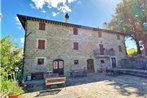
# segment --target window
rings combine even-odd
[[[105,61],[103,60],[101,60],[101,63],[105,63]]]
[[[54,67],[54,69],[58,69],[58,62],[56,61],[54,61],[53,69]]]
[[[61,68],[62,70],[63,66],[63,61],[59,61],[59,68]]]
[[[117,39],[120,40],[120,35],[117,34]]]
[[[45,49],[45,40],[38,40],[38,49]]]
[[[73,49],[78,50],[79,46],[78,48],[78,42],[74,42],[73,44],[73,46],[74,44]]]
[[[78,29],[77,28],[73,28],[73,33],[74,35],[78,35]]]
[[[45,30],[45,23],[44,22],[40,22],[39,25],[39,30]]]
[[[122,52],[122,48],[123,47],[119,46],[119,52]]]
[[[79,64],[79,60],[74,60],[74,64],[76,65]]]
[[[44,63],[44,58],[39,58],[37,61],[38,66],[39,65],[43,65]]]
[[[98,33],[98,37],[102,37],[102,32],[100,30]]]
[[[100,51],[100,55],[104,55],[104,53],[105,47],[104,49],[103,44],[99,44]]]

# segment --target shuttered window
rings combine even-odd
[[[117,34],[117,40],[120,40],[120,35]]]
[[[119,52],[122,52],[122,48],[119,44],[118,49],[119,47]]]
[[[78,50],[79,49],[78,42],[74,42],[73,45],[73,49]]]
[[[73,28],[73,33],[74,35],[78,35],[78,29],[77,28]]]
[[[44,22],[40,22],[39,25],[39,30],[45,30],[45,23]]]
[[[38,49],[45,49],[45,40],[38,40]]]
[[[98,33],[98,37],[102,37],[102,32],[100,30]]]
[[[103,44],[99,44],[100,51],[100,55],[104,55],[104,51]]]

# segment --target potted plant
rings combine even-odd
[[[19,86],[17,82],[12,82],[9,87],[8,90],[9,88],[8,94],[9,98],[18,98],[18,96],[24,92],[22,88]]]

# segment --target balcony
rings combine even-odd
[[[99,49],[95,49],[94,51],[93,49],[93,53],[94,57],[106,57],[115,56],[115,51],[112,49],[105,49],[101,50]]]

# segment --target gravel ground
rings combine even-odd
[[[35,96],[36,94],[40,95],[35,97],[40,98],[147,98],[147,79],[139,77],[127,75],[111,76],[107,76],[103,73],[98,73],[96,74],[87,76],[87,77],[72,78],[68,78],[67,81],[67,86],[63,88],[50,89],[48,90],[49,92],[40,93],[38,92],[24,94],[22,97],[25,98],[31,98],[31,94]]]

